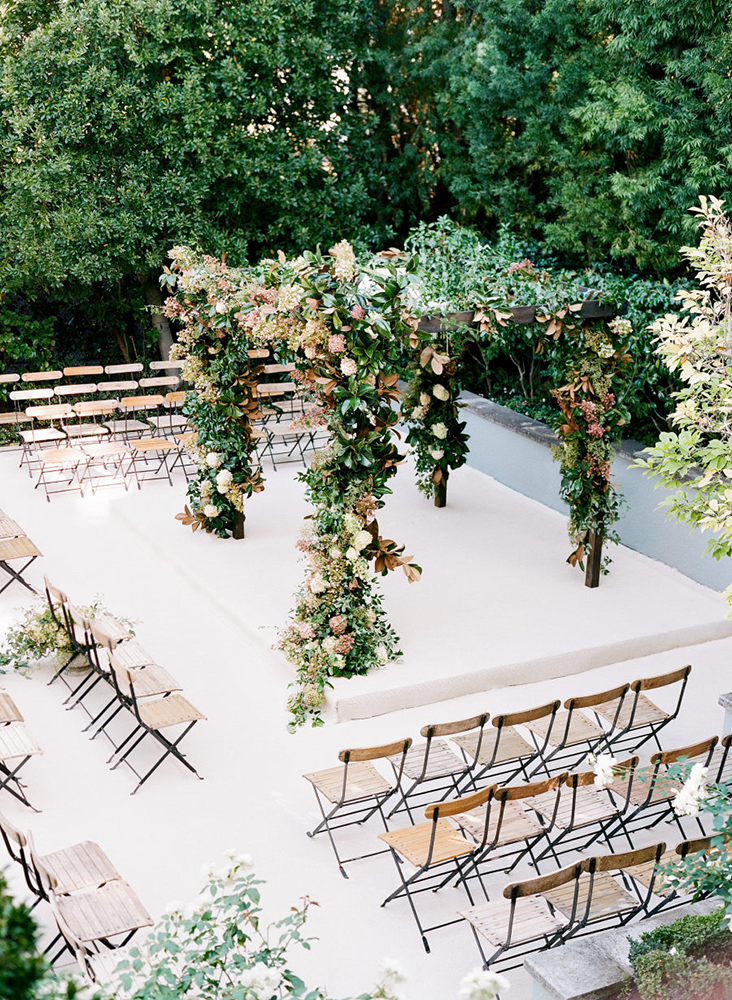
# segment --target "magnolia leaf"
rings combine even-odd
[[[433,348],[430,346],[426,346],[421,353],[420,358],[420,365],[425,368],[429,360],[433,353]]]
[[[442,374],[443,370],[443,364],[439,361],[436,355],[432,357],[431,363],[431,367],[434,373],[438,375]]]

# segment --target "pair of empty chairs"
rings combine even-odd
[[[122,877],[98,844],[86,841],[46,854],[41,854],[36,850],[31,832],[22,832],[4,817],[0,815],[0,834],[11,859],[22,867],[25,883],[34,899],[32,908],[42,901],[49,903],[59,932],[46,948],[52,962],[57,961],[66,950],[70,950],[85,970],[93,974],[91,958],[101,947],[108,949],[124,946],[137,931],[153,924],[150,916],[132,888]],[[55,954],[51,953],[60,940],[62,948]]]
[[[28,800],[24,784],[19,777],[19,772],[28,762],[33,757],[43,753],[26,727],[23,715],[8,692],[0,688],[0,790],[5,790],[19,801],[35,811],[39,811]]]
[[[115,748],[108,762],[114,770],[124,762],[139,780],[131,794],[135,794],[168,757],[172,756],[199,778],[198,773],[182,751],[180,744],[196,723],[206,718],[181,692],[181,685],[134,640],[125,626],[107,614],[88,619],[70,604],[66,595],[45,578],[47,598],[52,615],[67,632],[77,654],[84,657],[90,669],[88,674],[71,690],[66,702],[68,709],[81,704],[92,719],[85,730],[94,729],[91,739],[103,732]],[[130,757],[147,736],[154,740],[163,752],[142,775],[132,765]],[[118,744],[110,734],[110,726],[121,714],[134,724]],[[83,702],[100,686],[112,694],[99,710],[90,711]],[[178,736],[168,735],[177,730]],[[68,664],[61,666],[61,674]]]

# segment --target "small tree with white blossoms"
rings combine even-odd
[[[670,515],[695,527],[717,533],[709,542],[706,550],[718,559],[732,554],[732,366],[732,226],[720,199],[701,197],[700,206],[691,210],[699,215],[701,235],[699,247],[682,247],[682,253],[697,272],[698,288],[678,293],[682,313],[666,315],[651,327],[658,335],[658,353],[669,370],[678,374],[686,386],[675,395],[677,406],[671,418],[675,431],[661,434],[656,445],[644,452],[645,458],[637,463],[659,478],[663,485],[677,491],[663,503]],[[724,594],[732,605],[731,586]]]

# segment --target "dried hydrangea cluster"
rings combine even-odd
[[[403,415],[408,424],[407,442],[414,448],[417,483],[419,490],[429,497],[434,493],[437,501],[444,497],[450,471],[464,465],[468,451],[468,436],[465,432],[465,422],[459,420],[459,362],[466,333],[457,330],[447,331],[438,337],[416,329],[410,333],[410,345],[417,354],[409,369],[409,381],[402,408]]]
[[[570,564],[582,566],[590,551],[592,532],[603,532],[605,540],[619,541],[611,526],[618,519],[622,498],[610,481],[610,471],[615,452],[614,444],[620,437],[627,415],[618,398],[618,390],[631,359],[624,345],[633,329],[627,320],[615,319],[608,327],[592,326],[581,327],[570,339],[576,350],[567,374],[568,383],[552,392],[561,412],[555,428],[562,442],[560,454],[562,482],[560,494],[570,507],[569,534],[575,547],[567,560]]]
[[[183,376],[199,390],[185,404],[198,436],[193,446],[200,472],[188,487],[193,509],[180,519],[226,535],[246,496],[264,488],[260,470],[252,467],[251,419],[258,415],[256,387],[261,367],[248,353],[252,348],[269,347],[279,360],[295,360],[297,380],[315,405],[304,421],[327,426],[330,442],[302,475],[313,510],[310,532],[299,545],[309,566],[291,623],[280,644],[297,669],[297,688],[288,702],[296,725],[310,718],[317,725],[329,677],[363,673],[398,656],[397,639],[386,621],[373,574],[402,567],[411,583],[421,571],[395,542],[381,537],[375,516],[390,491],[387,484],[403,460],[394,443],[392,428],[398,422],[396,349],[417,322],[405,311],[405,284],[389,261],[362,274],[351,246],[343,240],[328,252],[262,262],[257,271],[229,269],[223,262],[178,247],[171,250],[172,264],[164,279],[173,292],[165,311],[183,327],[173,354],[184,361]]]

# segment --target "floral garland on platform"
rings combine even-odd
[[[257,271],[227,268],[226,263],[176,247],[164,279],[173,292],[165,312],[183,325],[173,356],[184,361],[182,376],[199,390],[185,403],[197,436],[193,446],[199,462],[198,474],[188,486],[192,507],[179,516],[184,522],[225,536],[231,531],[235,513],[243,509],[243,498],[264,488],[260,469],[252,466],[253,442],[251,420],[259,415],[256,388],[261,363],[249,356],[250,349],[270,347],[296,360],[296,376],[313,405],[304,422],[324,424],[331,433],[327,447],[315,454],[311,467],[299,474],[315,512],[299,546],[308,566],[291,622],[283,632],[279,645],[297,669],[296,689],[288,701],[293,727],[310,719],[317,726],[330,677],[359,675],[399,657],[398,639],[386,619],[374,575],[402,567],[410,583],[420,578],[421,570],[395,541],[381,537],[376,516],[391,491],[387,483],[404,459],[394,443],[393,428],[398,421],[397,346],[418,324],[405,307],[406,284],[389,261],[362,273],[349,243],[340,242],[326,254],[308,252],[293,260],[264,261]]]
[[[618,383],[622,383],[625,368],[632,360],[624,345],[632,330],[629,320],[615,319],[608,327],[588,326],[579,328],[572,336],[576,357],[568,372],[568,383],[552,392],[561,412],[554,429],[562,440],[560,454],[562,483],[560,494],[570,507],[569,534],[574,547],[567,560],[570,565],[584,567],[584,561],[591,551],[592,539],[602,533],[605,539],[617,543],[620,539],[611,526],[618,520],[622,498],[610,480],[611,464],[615,454],[614,443],[620,438],[627,414],[619,401]]]
[[[463,465],[467,458],[469,437],[465,432],[466,423],[459,420],[459,405],[460,380],[459,361],[465,336],[459,329],[436,335],[417,329],[410,332],[409,345],[418,354],[409,366],[409,380],[402,407],[402,413],[408,424],[407,443],[414,447],[417,484],[420,491],[427,496],[445,497],[447,482],[451,471]]]
[[[351,247],[341,242],[326,255],[308,253],[292,262],[280,261],[268,279],[287,293],[296,325],[288,343],[304,358],[299,375],[302,385],[317,396],[323,419],[331,434],[329,446],[316,454],[310,468],[299,476],[307,487],[306,496],[314,508],[312,523],[299,544],[307,565],[305,580],[298,593],[292,623],[282,634],[280,645],[297,670],[296,689],[287,703],[293,715],[292,728],[309,720],[315,725],[322,724],[321,711],[330,678],[364,673],[399,657],[398,639],[386,619],[374,576],[401,567],[411,583],[419,578],[421,571],[404,553],[404,547],[380,536],[376,514],[391,491],[387,483],[404,459],[395,445],[392,428],[398,422],[396,348],[400,339],[417,324],[403,306],[404,286],[390,264],[361,274]]]

